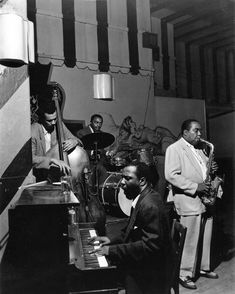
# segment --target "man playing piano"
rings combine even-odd
[[[117,236],[100,236],[91,238],[89,242],[91,245],[96,241],[100,242],[100,247],[91,251],[90,254],[97,253],[106,256],[112,265],[117,265],[120,270],[124,271],[125,275],[125,286],[127,294],[151,293],[155,294],[157,293],[162,294],[167,293],[167,273],[169,261],[171,254],[171,244],[168,220],[164,210],[160,195],[155,191],[151,189],[150,180],[150,171],[148,166],[144,163],[131,163],[123,169],[122,175],[121,186],[127,198],[133,200],[131,216],[125,229]]]

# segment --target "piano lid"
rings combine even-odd
[[[72,205],[78,205],[79,201],[76,197],[72,191],[71,191],[69,196],[64,196],[61,189],[61,186],[56,186],[52,184],[44,184],[46,185],[38,186],[34,186],[26,188],[23,190],[21,195],[19,199],[16,203],[17,207],[19,205]]]

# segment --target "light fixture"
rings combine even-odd
[[[12,13],[2,13],[0,16],[0,38],[1,42],[0,49],[0,64],[11,67],[17,67],[30,62],[34,62],[34,36],[33,23],[27,20],[25,20],[20,16],[16,14]]]
[[[93,77],[93,83],[94,99],[105,100],[112,101],[114,98],[114,81],[113,77],[109,74],[103,73],[99,74],[95,74]]]

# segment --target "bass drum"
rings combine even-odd
[[[118,213],[126,216],[130,216],[130,215],[132,200],[127,199],[124,193],[123,189],[120,188],[121,176],[121,175],[122,174],[113,172],[108,176],[104,182],[104,183],[101,190],[101,201],[103,205],[107,205],[116,209]]]

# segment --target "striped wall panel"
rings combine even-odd
[[[9,93],[8,99],[5,99],[0,110],[0,126],[1,130],[0,135],[0,228],[0,250],[4,244],[8,231],[8,207],[17,200],[21,192],[18,188],[24,183],[26,183],[32,180],[31,169],[32,165],[31,146],[30,117],[29,80],[27,76],[27,67],[24,67],[24,74],[23,75],[25,78],[17,88],[16,85],[18,82],[16,78],[23,69],[23,68],[15,69],[14,73],[6,67],[7,74],[0,76],[0,83],[4,83],[5,87],[0,88],[0,98],[3,91]],[[14,84],[16,89],[13,94],[8,86]],[[0,251],[0,258],[2,252]]]
[[[175,48],[174,39],[174,26],[170,23],[161,18],[156,17],[152,17],[151,22],[152,32],[158,34],[158,45],[160,50],[159,55],[159,60],[154,60],[153,67],[154,65],[154,72],[155,94],[157,96],[176,96],[176,80],[175,57],[175,50],[178,50],[178,48]]]
[[[39,62],[43,64],[53,63],[60,66],[64,64],[68,67],[72,68],[76,66],[80,68],[87,68],[104,72],[110,71],[137,74],[142,70],[140,74],[149,75],[152,69],[152,53],[151,49],[142,48],[142,33],[146,31],[150,32],[150,13],[149,0],[144,1],[136,0],[121,0],[117,2],[113,0],[79,1],[70,0],[50,1],[49,2],[33,0],[28,7],[31,20],[35,22],[36,34],[37,53]]]
[[[202,45],[200,46],[193,44],[190,42],[185,43],[182,41],[178,41],[175,43],[176,53],[176,66],[177,88],[177,96],[182,97],[200,99],[205,99],[207,106],[212,106],[212,108],[219,107],[231,107],[232,98],[235,95],[232,95],[234,86],[234,66],[232,63],[233,57],[226,52],[221,50],[217,50],[211,47]]]

